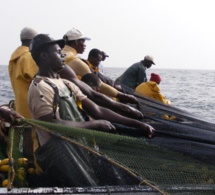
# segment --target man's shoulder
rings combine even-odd
[[[134,63],[127,68],[128,69],[138,66],[141,64],[140,62],[136,62]]]
[[[32,81],[29,87],[29,95],[32,94],[30,95],[37,94],[44,94],[41,96],[45,96],[43,95],[45,94],[49,96],[51,92],[51,95],[55,90],[53,89],[57,88],[56,89],[58,88],[56,83],[54,83],[54,81],[47,79],[49,78],[43,77],[45,78],[39,77],[35,77]]]
[[[30,51],[29,53],[29,48],[25,46],[19,46],[12,54],[10,60],[11,61],[16,60],[18,58],[23,58],[27,55],[31,56]]]
[[[72,89],[77,88],[79,89],[79,87],[77,85],[70,81],[66,79],[61,79],[61,80],[64,84],[65,85],[70,89],[74,90]]]
[[[38,90],[40,87],[42,83],[43,82],[40,82],[44,80],[41,78],[36,77],[34,78],[33,78],[29,86],[29,92],[34,91],[36,88]]]
[[[133,66],[143,66],[143,64],[140,60],[140,62],[137,62],[132,65]]]
[[[68,46],[66,46],[62,49],[62,53],[67,55],[65,56],[64,60],[65,58],[65,63],[68,64],[72,63],[73,61],[77,59],[76,52],[74,49]]]
[[[74,60],[68,63],[65,63],[68,65],[73,69],[76,74],[82,76],[86,74],[87,73],[91,73],[91,71],[88,65],[79,58],[77,56]]]
[[[132,71],[136,69],[142,68],[143,66],[141,62],[137,62],[133,64],[125,70],[128,71],[126,72]]]
[[[37,76],[33,78],[30,86],[31,88],[32,85],[37,87],[41,86],[39,87],[44,87],[44,85],[46,85],[50,83],[54,83],[54,81],[50,81],[47,77],[43,77]]]
[[[144,70],[145,72],[146,68],[144,65],[144,62],[143,64],[140,60],[140,62],[137,62],[134,64],[132,66],[133,69]]]
[[[34,83],[40,83],[43,79],[44,78],[38,77],[34,77],[32,81]]]

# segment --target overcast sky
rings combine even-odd
[[[56,39],[62,38],[65,33],[72,28],[75,27],[83,31],[92,40],[86,42],[87,48],[82,57],[86,58],[90,49],[97,48],[106,51],[110,56],[105,62],[105,66],[110,67],[127,67],[143,59],[145,55],[151,55],[155,58],[156,68],[191,69],[215,69],[215,1],[213,0],[1,0],[0,13],[1,13],[0,22],[1,26],[0,47],[1,54],[0,59],[0,65],[7,65],[13,51],[20,45],[20,31],[25,27],[32,27],[40,33],[47,33]]]

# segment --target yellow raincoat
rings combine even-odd
[[[159,87],[157,83],[153,81],[148,81],[150,82],[144,82],[137,86],[134,93],[138,94],[138,95],[142,94],[150,98],[152,98],[159,101],[163,102],[165,104],[171,105],[171,101],[166,99],[164,95],[161,94]]]
[[[27,95],[29,85],[32,79],[37,72],[38,68],[29,51],[29,48],[26,46],[20,46],[15,50],[10,59],[8,68],[11,84],[14,92],[15,98],[15,103],[16,111],[20,114],[26,118],[31,118],[31,115],[28,108]]]

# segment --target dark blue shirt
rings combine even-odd
[[[146,72],[146,68],[143,61],[139,62],[138,62],[130,66],[121,76],[116,79],[115,83],[119,83],[120,84],[125,85],[133,89],[135,89],[139,84],[143,82],[147,82]]]

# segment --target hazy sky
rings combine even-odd
[[[82,57],[86,58],[90,49],[97,48],[106,51],[110,56],[105,62],[106,67],[127,67],[136,62],[142,60],[147,53],[155,58],[156,68],[202,69],[215,69],[215,1],[213,0],[1,0],[0,13],[1,13],[0,22],[1,26],[0,47],[1,54],[0,61],[1,66],[8,63],[11,54],[20,44],[19,36],[21,29],[27,26],[35,29],[40,33],[47,33],[56,39],[62,38],[65,33],[72,28],[75,27],[83,31],[92,40],[86,42],[87,48]]]

